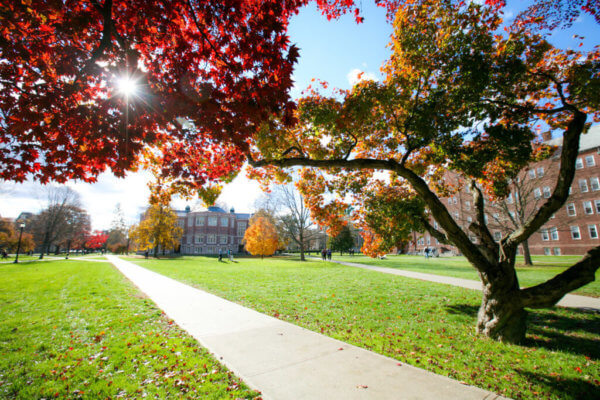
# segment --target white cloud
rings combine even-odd
[[[378,79],[374,73],[370,72],[365,72],[357,68],[353,68],[347,75],[348,82],[349,82],[351,86],[353,86],[357,83],[363,80],[367,80],[378,81]]]

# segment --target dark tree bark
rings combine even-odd
[[[524,263],[524,264],[529,266],[533,265],[529,247],[528,242],[526,239],[522,244],[523,249]]]

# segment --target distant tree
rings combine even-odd
[[[149,250],[154,249],[154,257],[158,257],[159,246],[162,249],[164,254],[166,250],[175,248],[179,243],[183,230],[178,224],[177,214],[165,203],[157,203],[151,205],[146,212],[143,219],[139,224],[132,227],[129,234],[131,240],[139,250]]]
[[[86,248],[94,250],[98,250],[104,248],[109,235],[101,231],[95,230],[90,236],[85,244]]]
[[[61,236],[59,239],[61,244],[65,246],[67,250],[67,258],[72,248],[82,248],[90,233],[91,227],[90,217],[87,211],[75,206],[65,207],[64,218],[64,224],[62,229]]]
[[[125,253],[127,246],[127,231],[128,231],[122,209],[120,203],[117,203],[115,208],[113,220],[111,224],[111,228],[108,235],[107,243],[107,247],[111,252],[116,253]]]
[[[16,227],[14,223],[7,219],[0,218],[0,250],[5,250],[8,252],[12,252],[16,251],[19,241],[20,229]],[[23,232],[21,239],[20,251],[25,252],[32,251],[35,247],[35,243],[31,234]]]
[[[278,239],[275,227],[271,221],[264,216],[258,216],[253,216],[250,222],[250,225],[245,233],[243,241],[245,244],[247,250],[253,255],[260,255],[261,259],[265,256],[270,256],[278,249]]]
[[[306,205],[301,194],[292,186],[286,185],[284,186],[277,186],[273,191],[275,196],[275,200],[278,204],[282,215],[277,218],[277,224],[280,228],[278,231],[281,237],[286,238],[288,242],[296,244],[300,251],[300,259],[305,262],[305,251],[309,246],[310,241],[317,235],[318,231],[314,229],[314,225],[310,217],[310,210]]]
[[[341,228],[338,234],[330,238],[329,246],[331,250],[340,251],[341,256],[343,252],[347,252],[354,247],[354,238],[351,231],[350,226],[346,225]]]
[[[80,197],[78,193],[66,186],[51,186],[46,189],[47,200],[48,206],[32,219],[32,229],[36,242],[40,247],[40,259],[43,258],[44,253],[49,253],[52,244],[59,244],[69,232],[68,219],[73,209],[81,209]]]

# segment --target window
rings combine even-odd
[[[511,193],[509,193],[508,197],[506,199],[506,203],[511,204],[513,203],[513,194]]]
[[[467,217],[467,222],[470,223],[472,223],[472,217],[470,216]]]
[[[554,255],[559,256],[561,255],[561,251],[559,247],[554,247],[553,251]]]
[[[576,163],[576,169],[582,169],[584,167],[583,162],[581,158],[577,158]]]
[[[224,227],[228,227],[229,223],[229,219],[225,217],[222,217],[221,220],[221,226]]]
[[[434,227],[434,229],[438,229],[438,225],[437,221],[434,221],[433,225]]]
[[[550,227],[550,234],[551,240],[555,241],[560,239],[559,238],[558,229],[556,227],[552,227],[551,229]]]
[[[544,229],[540,231],[542,240],[545,241],[549,241],[550,239],[549,234],[547,229]]]
[[[584,201],[583,203],[583,207],[585,214],[590,215],[594,213],[591,201]]]
[[[516,215],[514,211],[509,211],[509,216],[514,220],[516,219]]]
[[[246,228],[246,223],[244,222],[238,222],[237,227],[237,236],[244,236]]]
[[[451,205],[452,203],[452,198],[448,198],[448,205]]]
[[[499,219],[499,213],[493,213],[493,215],[492,215],[494,219],[494,220],[498,221]]]
[[[188,219],[188,226],[193,226],[194,222],[194,218],[193,216],[189,216]]]
[[[534,179],[536,178],[536,171],[534,169],[530,169],[528,172],[529,176],[529,178]]]
[[[540,199],[541,197],[541,192],[540,188],[536,188],[535,190],[534,188],[534,198],[536,199]]]
[[[586,179],[580,179],[579,182],[579,186],[581,193],[585,193],[588,192],[588,188],[587,181]]]
[[[494,236],[494,240],[496,241],[500,241],[501,239],[501,232],[497,231],[495,231],[493,235]]]
[[[470,201],[465,201],[465,206],[466,210],[470,210],[471,209],[471,205]]]
[[[457,198],[455,197],[453,197],[453,204],[457,204],[458,202]]]
[[[228,240],[227,241],[228,237],[225,235],[220,235],[219,238],[219,243],[222,244],[227,244]]]
[[[549,248],[544,248],[544,254],[549,256],[550,254],[551,256],[551,249]]]
[[[216,244],[216,235],[212,234],[207,236],[207,244]]]
[[[596,225],[595,224],[593,225],[588,225],[588,227],[589,237],[592,239],[598,239],[598,233]]]
[[[487,225],[488,221],[488,215],[486,214],[484,214],[484,221]]]
[[[428,235],[426,242],[427,242],[427,245],[430,245],[431,243],[431,239]]]
[[[459,217],[459,213],[458,212],[454,212],[455,219],[458,219]]]
[[[540,178],[544,176],[544,168],[542,167],[538,167],[537,170],[538,177],[540,177]]]
[[[566,207],[567,211],[567,215],[570,216],[575,216],[576,214],[576,208],[574,203],[568,203]]]
[[[204,217],[202,216],[196,216],[195,221],[195,225],[198,226],[204,226]]]
[[[208,220],[208,226],[217,226],[217,217],[209,217]]]
[[[178,226],[182,228],[185,226],[185,220],[183,219],[178,219]]]
[[[544,198],[549,198],[551,195],[550,187],[546,186],[544,187],[543,188],[543,194]]]
[[[600,190],[600,181],[598,177],[591,177],[590,180],[590,186],[592,191],[596,191]]]
[[[570,228],[572,239],[577,240],[581,239],[580,230],[579,231],[579,226],[571,226]]]
[[[573,194],[572,193],[572,187],[573,186],[569,187],[569,195]]]
[[[589,156],[585,156],[585,163],[587,167],[591,167],[595,166],[595,162],[594,157],[593,155],[587,155]]]

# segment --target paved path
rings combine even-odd
[[[457,381],[404,364],[397,361],[305,329],[241,306],[148,270],[114,256],[107,255],[108,259],[143,292],[147,294],[165,313],[209,350],[223,363],[253,388],[261,391],[265,399],[279,400],[324,399],[330,400],[373,399],[436,399],[503,399],[501,397],[481,389],[461,384]]]
[[[480,281],[471,280],[430,274],[384,267],[371,266],[363,264],[331,260],[330,262],[334,262],[340,264],[348,266],[361,268],[380,272],[433,282],[452,285],[482,291],[482,285]],[[575,308],[590,309],[600,311],[600,298],[596,298],[585,296],[567,294],[556,304],[559,306]]]

